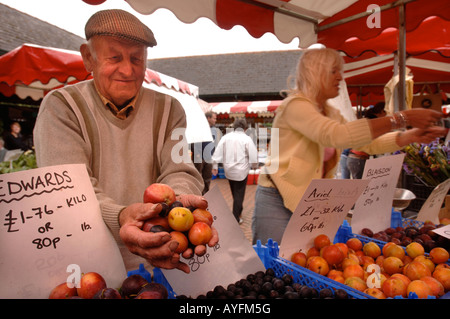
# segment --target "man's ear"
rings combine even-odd
[[[89,47],[86,43],[85,43],[80,46],[80,51],[85,67],[88,72],[92,72],[93,70],[93,57]]]

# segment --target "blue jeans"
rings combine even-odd
[[[282,197],[276,188],[259,186],[258,184],[255,196],[255,204],[254,213],[252,219],[253,244],[256,244],[256,240],[260,240],[262,244],[266,244],[269,238],[270,238],[280,244],[285,229],[293,213],[284,206]]]

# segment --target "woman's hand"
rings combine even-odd
[[[400,112],[404,114],[407,124],[411,126],[416,128],[425,129],[436,125],[437,122],[443,117],[443,113],[433,110],[429,109],[417,108],[403,111]]]
[[[447,135],[448,129],[438,126],[434,126],[426,129],[415,128],[399,133],[396,140],[397,144],[402,147],[410,144],[414,142],[419,143],[423,143],[427,144],[432,142],[437,138],[442,137]]]

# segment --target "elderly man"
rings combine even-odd
[[[121,10],[104,10],[96,13],[86,22],[85,31],[87,41],[80,49],[86,69],[93,74],[93,80],[89,80],[51,92],[43,100],[35,126],[34,135],[38,166],[45,166],[62,164],[85,163],[99,202],[103,219],[119,244],[127,269],[136,269],[139,263],[147,261],[154,266],[171,269],[177,268],[189,273],[189,267],[180,260],[180,256],[174,252],[178,245],[167,232],[154,233],[141,231],[144,221],[159,214],[161,204],[143,204],[143,194],[146,187],[155,182],[171,185],[183,205],[207,208],[207,201],[200,195],[203,188],[202,178],[192,163],[175,164],[171,157],[172,148],[183,141],[182,137],[174,140],[171,136],[172,131],[186,126],[185,113],[178,101],[169,96],[142,87],[146,68],[147,48],[157,44],[152,31],[131,14]],[[216,230],[208,245],[212,246],[219,240]],[[206,246],[196,247],[195,254],[205,254]],[[182,254],[186,258],[191,257],[194,253],[192,249]]]

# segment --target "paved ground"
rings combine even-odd
[[[247,185],[245,195],[243,207],[244,207],[241,218],[244,220],[240,226],[246,237],[250,242],[252,241],[251,222],[254,206],[254,198],[257,185]],[[232,212],[232,203],[233,201],[228,181],[227,179],[213,179],[210,188],[218,186],[224,198],[228,205],[230,210],[230,215]]]

